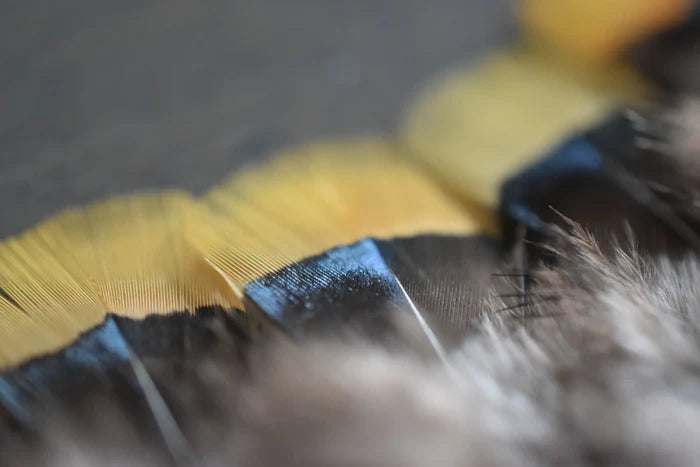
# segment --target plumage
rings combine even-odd
[[[65,211],[0,244],[0,465],[238,465],[242,466],[695,465],[700,457],[695,440],[700,419],[698,326],[700,221],[697,210],[698,104],[692,96],[670,101],[636,62],[611,60],[689,14],[689,1],[608,4],[611,19],[629,10],[624,27],[581,36],[580,4],[567,1],[555,8],[538,1],[523,1],[522,17],[528,36],[542,42],[501,50],[474,69],[453,71],[438,79],[407,108],[396,135],[319,141],[282,151],[261,165],[244,168],[200,197],[177,191],[131,195]]]

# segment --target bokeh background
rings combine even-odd
[[[407,103],[435,74],[451,66],[467,64],[516,36],[512,0],[150,0],[144,1],[122,0],[3,0],[0,7],[0,237],[15,234],[62,208],[132,191],[177,187],[200,193],[243,164],[255,162],[276,149],[315,138],[392,131]]]

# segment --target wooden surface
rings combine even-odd
[[[61,208],[135,190],[175,187],[201,192],[244,163],[258,160],[272,149],[321,136],[348,135],[391,131],[408,99],[434,74],[453,64],[466,63],[514,36],[511,0],[259,0],[239,1],[205,0],[98,1],[92,0],[3,0],[0,9],[0,236],[14,234]]]

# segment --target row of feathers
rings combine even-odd
[[[207,322],[207,351],[193,350],[174,365],[151,361],[131,361],[148,404],[126,400],[117,380],[82,391],[69,403],[45,401],[40,423],[27,430],[2,424],[1,465],[193,465],[288,466],[639,465],[696,465],[700,456],[695,440],[700,433],[700,262],[693,247],[678,256],[641,254],[630,231],[627,242],[598,239],[567,219],[543,247],[554,261],[510,277],[508,293],[492,292],[471,327],[454,346],[443,347],[415,315],[388,310],[396,337],[378,341],[353,328],[298,341],[276,332],[262,340],[252,340],[238,318],[246,314],[246,286],[300,260],[367,238],[386,239],[433,234],[464,237],[499,232],[494,215],[503,181],[537,159],[559,141],[596,123],[623,104],[643,105],[655,97],[655,89],[612,57],[633,43],[679,22],[693,5],[685,0],[593,2],[529,0],[522,2],[522,20],[532,42],[489,55],[480,65],[443,74],[409,108],[398,135],[316,143],[275,155],[268,164],[243,170],[199,198],[177,191],[125,197],[63,212],[29,231],[0,243],[0,368],[8,372],[39,357],[55,353],[116,316],[137,320],[207,308],[224,309]],[[652,121],[639,117],[640,128],[664,123],[661,141],[639,138],[684,172],[684,214],[695,216],[700,104],[688,97]],[[144,417],[155,419],[157,437],[145,429]],[[600,28],[592,34],[590,25],[597,17]]]

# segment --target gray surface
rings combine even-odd
[[[164,187],[182,187],[198,192],[213,184],[244,161],[254,159],[273,148],[319,136],[391,131],[406,100],[434,73],[451,64],[466,62],[513,35],[510,0],[271,0],[247,1],[192,0],[112,1],[76,0],[3,0],[0,7],[0,236],[16,233],[61,208],[123,192]]]

